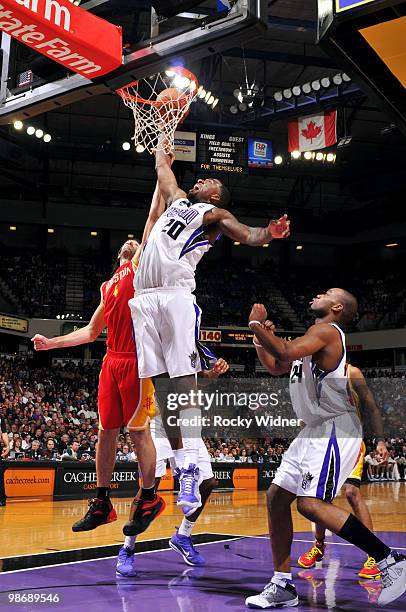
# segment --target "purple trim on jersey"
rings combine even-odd
[[[316,497],[325,501],[329,502],[333,500],[337,493],[338,484],[341,466],[340,453],[335,430],[335,423],[333,423],[332,431],[327,448],[324,459],[316,491]]]
[[[186,242],[179,256],[179,259],[199,246],[210,244],[208,240],[201,240],[193,244],[193,241],[197,239],[200,236],[204,237],[204,226],[202,225],[197,229],[196,229]]]
[[[196,316],[195,329],[195,339],[196,347],[198,351],[201,363],[202,370],[210,370],[210,361],[217,361],[216,356],[205,346],[201,342],[199,338],[200,326],[201,314],[202,312],[199,306],[195,302],[194,307]]]
[[[339,330],[339,328],[335,323],[330,325],[339,331],[340,339],[341,340],[342,352],[339,360],[337,364],[333,369],[325,370],[321,370],[313,360],[312,356],[311,363],[311,368],[313,377],[316,381],[316,393],[318,401],[320,401],[322,386],[325,377],[329,374],[337,370],[345,354],[345,348],[342,335]],[[315,374],[316,368],[321,372],[320,375]]]

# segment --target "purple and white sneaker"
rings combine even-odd
[[[196,510],[202,505],[200,492],[199,489],[199,468],[194,464],[190,464],[188,469],[182,468],[179,479],[180,489],[177,502],[182,508],[183,513],[188,516]]]
[[[136,576],[137,572],[136,573],[135,556],[135,551],[129,549],[124,546],[120,548],[117,560],[116,571],[116,576],[132,577]]]
[[[169,541],[169,546],[181,555],[186,564],[197,567],[203,567],[205,564],[205,560],[203,556],[194,548],[192,538],[187,536],[181,535],[178,533],[178,529],[176,529],[176,534],[173,535]]]

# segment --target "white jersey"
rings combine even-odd
[[[335,323],[330,324],[337,329],[340,334],[342,345],[342,352],[340,360],[335,369],[326,371],[321,370],[315,363],[312,356],[308,356],[293,362],[290,377],[290,393],[293,408],[298,418],[303,420],[306,425],[315,426],[329,419],[345,414],[352,413],[358,421],[356,408],[350,398],[348,387],[348,380],[346,358],[345,334]]]
[[[174,201],[166,211],[158,220],[153,228],[142,253],[138,269],[134,279],[134,286],[136,293],[145,289],[164,288],[184,288],[194,292],[195,286],[195,272],[197,264],[205,253],[213,246],[205,236],[203,222],[204,214],[214,208],[213,204],[199,203],[193,204],[185,198]]]

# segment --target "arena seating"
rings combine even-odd
[[[198,303],[203,311],[203,325],[210,326],[225,325],[246,326],[249,310],[254,302],[262,302],[269,308],[269,314],[278,327],[288,331],[301,331],[313,321],[308,311],[308,302],[317,293],[339,283],[355,293],[359,298],[359,318],[356,326],[358,330],[384,329],[406,326],[406,292],[401,281],[404,272],[393,270],[389,275],[382,269],[366,277],[338,278],[323,269],[322,284],[317,280],[320,276],[320,269],[279,268],[270,260],[255,266],[250,261],[237,259],[226,262],[213,260],[202,262],[198,269],[196,294]],[[65,299],[67,272],[67,257],[65,253],[24,253],[24,257],[3,250],[0,265],[0,279],[7,284],[14,297],[13,313],[32,317],[51,317],[68,312]],[[101,283],[112,275],[112,264],[91,253],[82,257],[83,267],[83,314],[84,319],[89,318],[99,302]]]

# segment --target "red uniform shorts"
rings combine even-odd
[[[98,393],[99,425],[102,430],[119,428],[125,426],[131,430],[141,430],[146,428],[156,413],[154,395],[154,389],[151,379],[139,379],[136,355],[132,353],[118,353],[108,350],[101,368]]]

